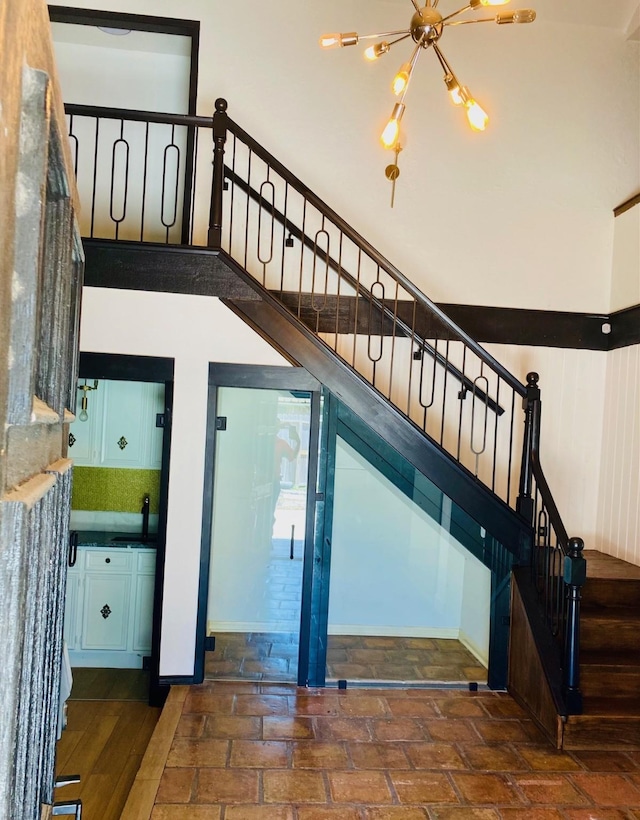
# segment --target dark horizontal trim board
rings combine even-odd
[[[83,241],[85,253],[85,286],[158,292],[178,293],[232,298],[255,299],[259,298],[219,257],[217,252],[204,248],[200,249],[144,243],[92,239]]]
[[[51,22],[80,25],[124,27],[123,23],[129,28],[134,30],[185,36],[199,35],[200,21],[190,20],[185,20],[119,12],[92,10],[61,6],[49,5],[48,9]]]
[[[480,343],[522,345],[607,351],[616,347],[640,343],[640,321],[632,314],[640,308],[634,308],[611,315],[504,308],[438,303],[438,307],[469,335]],[[361,297],[326,295],[326,308],[320,312],[313,308],[319,299],[308,294],[278,293],[278,297],[296,314],[300,311],[300,319],[312,330],[323,333],[351,333],[357,325],[357,332],[388,335],[393,332],[393,321],[389,318],[383,319],[380,310],[372,309],[368,297]],[[418,305],[414,319],[414,302],[397,302],[398,318],[414,329],[417,336],[425,339],[447,339],[447,330],[437,318]],[[392,311],[396,310],[396,303],[390,301],[386,306]],[[611,333],[602,332],[607,323],[612,329]]]
[[[637,305],[611,314],[609,321],[611,328],[609,350],[640,344],[640,305]]]
[[[97,239],[84,239],[86,286],[212,296],[233,300],[258,300],[258,296],[226,263],[217,251],[205,248]],[[581,313],[439,303],[439,307],[470,336],[480,343],[522,345],[606,351],[640,343],[640,305],[611,314]],[[300,307],[300,318],[313,332],[348,333],[353,331],[356,315],[356,297],[327,295],[325,311],[314,311],[311,294],[284,293],[276,294],[296,314]],[[357,313],[359,333],[368,333],[370,320],[372,332],[386,334],[392,331],[392,321],[382,319],[380,310],[370,310],[368,298],[360,297]],[[416,317],[415,332],[423,338],[446,338],[445,326],[435,317],[419,307]],[[413,328],[413,302],[398,302],[398,316]],[[611,325],[611,333],[602,332],[605,325]],[[390,301],[387,307],[394,309],[394,303]],[[336,308],[339,314],[336,327]]]
[[[174,380],[174,360],[169,358],[133,355],[102,353],[81,352],[79,364],[79,378],[94,378],[112,380],[122,380],[159,383]]]

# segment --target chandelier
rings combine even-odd
[[[472,0],[466,5],[444,17],[437,8],[439,0],[428,0],[422,9],[416,0],[411,0],[415,10],[408,29],[371,34],[360,35],[355,32],[325,34],[320,39],[321,48],[328,49],[355,45],[364,40],[380,40],[364,50],[366,60],[374,61],[388,53],[395,44],[411,38],[415,45],[409,60],[401,65],[392,82],[392,90],[398,99],[393,108],[392,114],[380,137],[383,147],[395,151],[395,163],[387,167],[385,172],[395,191],[395,181],[399,175],[398,155],[401,150],[400,137],[400,124],[406,108],[405,101],[411,80],[421,53],[431,47],[444,71],[444,83],[453,103],[464,108],[470,127],[476,131],[484,131],[488,122],[488,115],[474,98],[466,86],[461,85],[439,46],[439,41],[446,27],[478,23],[494,22],[499,25],[529,23],[535,21],[536,13],[532,8],[498,12],[495,16],[470,19],[454,19],[465,12],[480,10],[486,7],[505,5],[510,0]]]

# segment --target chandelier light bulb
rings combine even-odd
[[[81,411],[79,415],[79,420],[82,422],[86,422],[88,419],[87,407],[88,403],[87,398],[85,393],[82,398],[81,403]]]
[[[480,0],[480,4],[483,6],[497,6],[506,5],[510,0]]]
[[[522,9],[504,12],[498,14],[495,19],[498,24],[509,24],[514,23],[518,24],[531,23],[536,19],[536,12],[531,9]]]
[[[444,80],[451,99],[454,105],[459,106],[464,102],[459,84],[457,80],[451,73],[445,76]]]
[[[390,45],[385,41],[376,44],[368,47],[364,52],[365,58],[370,61],[375,61],[381,56],[386,53],[390,50]]]
[[[354,32],[349,33],[333,33],[322,35],[319,40],[319,43],[322,48],[326,50],[358,44],[358,35]]]
[[[404,113],[405,105],[401,103],[396,103],[393,110],[391,117],[388,122],[380,137],[383,147],[387,149],[392,149],[396,146],[398,139],[400,122]]]
[[[488,116],[482,108],[473,98],[469,98],[465,103],[466,112],[468,121],[472,129],[478,131],[484,131],[488,122]]]
[[[531,9],[522,9],[514,11],[514,22],[520,24],[530,23],[536,20],[536,14],[535,10]]]
[[[398,96],[404,92],[408,84],[411,70],[411,66],[408,62],[403,64],[393,80],[392,85],[392,89],[395,95]]]

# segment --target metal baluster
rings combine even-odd
[[[449,358],[450,340],[448,335],[445,341],[445,353],[444,370],[442,396],[442,410],[440,430],[440,438],[439,440],[440,446],[443,446],[446,411],[446,399],[447,381],[449,366]]]
[[[300,242],[300,261],[299,272],[298,295],[298,302],[297,315],[299,319],[301,317],[302,307],[303,274],[304,272],[304,256],[305,242]],[[303,202],[302,233],[305,236],[307,212],[307,201],[304,197]]]
[[[195,228],[197,189],[197,176],[199,140],[200,128],[194,128],[194,135],[193,158],[193,167],[192,172],[193,176],[191,189],[192,191],[189,207],[189,233],[188,242],[193,245],[194,244]]]
[[[142,194],[141,217],[140,240],[142,242],[144,238],[144,225],[146,201],[147,181],[148,159],[149,123],[147,121],[145,131],[144,153],[143,168],[143,185]]]
[[[457,460],[460,461],[461,453],[461,445],[462,431],[464,404],[467,392],[464,382],[458,394],[459,404],[458,434],[456,456]],[[463,345],[463,353],[461,373],[465,377],[465,371],[467,351],[467,346]]]
[[[510,431],[509,440],[508,461],[507,482],[506,501],[511,507],[511,486],[512,468],[513,446],[515,411],[515,405],[516,393],[512,389],[512,397],[510,419]]]
[[[164,148],[163,159],[162,188],[161,195],[161,223],[165,228],[166,240],[166,244],[169,244],[170,229],[176,224],[177,218],[178,189],[179,185],[179,173],[181,152],[179,148],[175,143],[175,125],[172,125],[171,134],[171,142]],[[171,220],[165,220],[165,200],[167,169],[167,159],[172,148],[175,150],[176,160],[176,166],[173,207],[173,215]]]
[[[262,284],[266,289],[266,269],[268,264],[273,260],[274,244],[274,236],[275,222],[274,218],[275,202],[275,188],[273,184],[269,179],[269,167],[267,170],[267,179],[260,187],[260,197],[264,200],[264,191],[268,189],[271,193],[270,224],[269,245],[268,254],[263,260],[261,247],[262,225],[262,218],[265,208],[260,206],[258,212],[257,237],[257,256],[258,260],[262,266]]]
[[[232,143],[232,167],[233,177],[231,183],[230,210],[229,223],[229,253],[232,253],[233,222],[234,212],[235,190],[235,174],[237,150],[237,139],[235,134],[233,134]]]
[[[129,163],[130,145],[124,138],[124,120],[121,121],[120,137],[113,143],[112,154],[111,172],[110,193],[110,218],[115,224],[115,239],[117,240],[119,236],[119,227],[126,217],[128,193]],[[124,190],[122,206],[122,214],[119,219],[114,216],[114,200],[115,174],[116,154],[118,145],[125,145],[125,167]]]
[[[362,253],[362,249],[358,247],[357,275],[356,279],[355,298],[354,323],[353,333],[354,337],[353,343],[352,360],[350,364],[355,368],[356,356],[356,346],[358,330],[359,299],[360,293],[361,267]]]
[[[97,116],[95,119],[96,127],[95,126],[94,156],[93,183],[91,205],[91,214],[90,237],[94,236],[95,211],[97,180],[98,152],[100,121]]]
[[[284,219],[282,230],[281,264],[280,279],[280,299],[282,300],[284,289],[285,265],[287,233],[286,229],[288,206],[288,195],[289,185],[287,181],[285,180],[283,211]]]
[[[390,354],[389,377],[389,387],[387,397],[391,400],[392,393],[394,362],[395,348],[398,314],[398,300],[399,284],[396,279],[395,285],[394,308],[393,319],[391,333],[391,339],[392,337]]]
[[[342,271],[343,245],[344,233],[340,230],[339,239],[338,261],[337,280],[336,307],[335,317],[336,315],[335,328],[335,336],[334,351],[338,351],[339,330],[340,310],[340,297],[341,293]]]

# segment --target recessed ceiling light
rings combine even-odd
[[[97,28],[104,33],[116,36],[122,36],[130,34],[132,30],[122,28],[112,27],[98,26]]]

